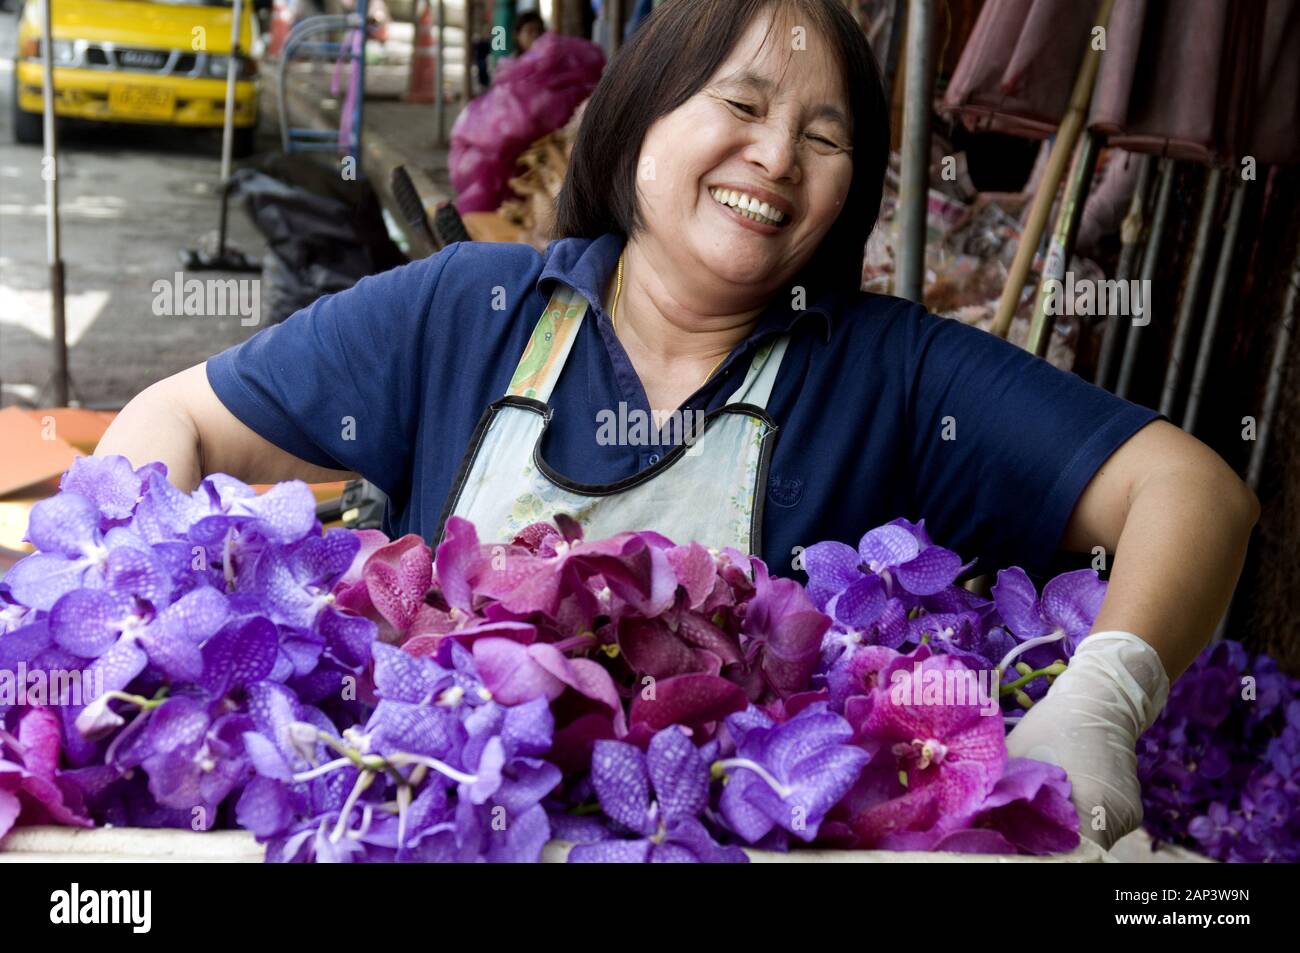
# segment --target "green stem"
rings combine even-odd
[[[1067,666],[1063,663],[1056,662],[1041,669],[1032,670],[1012,682],[1001,684],[999,689],[1000,695],[1009,695],[1022,688],[1030,682],[1037,678],[1047,676],[1053,677],[1058,676],[1064,672]]]

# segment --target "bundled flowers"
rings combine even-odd
[[[1300,680],[1285,674],[1266,656],[1250,656],[1241,644],[1224,640],[1208,648],[1172,687],[1166,710],[1138,742],[1139,774],[1143,789],[1144,825],[1156,840],[1176,843],[1220,860],[1234,862],[1300,862]]]
[[[550,841],[568,842],[571,861],[745,861],[745,846],[782,850],[812,842],[852,848],[1056,853],[1078,845],[1078,821],[1060,768],[1006,756],[1005,722],[1044,693],[1092,622],[1105,588],[1092,572],[1066,573],[1038,592],[1023,571],[1005,570],[987,600],[956,584],[967,565],[904,519],[869,532],[857,547],[823,542],[804,551],[809,586],[773,576],[758,558],[641,531],[590,541],[564,515],[500,544],[481,541],[471,523],[453,517],[435,552],[422,539],[322,528],[306,485],[282,483],[262,494],[219,474],[187,494],[168,484],[160,464],[134,469],[120,456],[77,460],[57,496],[34,507],[28,535],[37,550],[0,579],[0,672],[77,673],[80,692],[0,696],[0,835],[16,822],[247,828],[275,861],[536,861]]]

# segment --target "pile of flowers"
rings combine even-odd
[[[1060,575],[1039,592],[1020,569],[1001,572],[988,600],[956,584],[968,567],[905,519],[877,528],[854,547],[827,541],[803,551],[809,586],[773,576],[758,558],[641,531],[588,541],[571,518],[530,526],[508,544],[483,543],[470,523],[453,517],[436,552],[419,539],[321,527],[309,488],[291,481],[260,494],[228,476],[210,476],[191,494],[171,487],[160,464],[134,469],[120,456],[77,460],[56,495],[33,508],[28,537],[37,549],[0,580],[0,672],[79,673],[80,692],[0,693],[0,836],[14,823],[246,828],[276,861],[537,861],[552,840],[570,843],[569,861],[745,861],[745,847],[785,850],[812,842],[836,847],[1050,854],[1075,848],[1080,837],[1067,779],[1059,767],[1007,756],[1004,731],[1061,673],[1100,605],[1105,585],[1090,571]]]
[[[1300,680],[1286,675],[1266,656],[1250,656],[1241,644],[1224,640],[1209,647],[1173,685],[1165,711],[1138,743],[1139,775],[1143,789],[1144,825],[1156,841],[1168,841],[1228,862],[1300,862]]]

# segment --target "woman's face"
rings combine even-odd
[[[542,26],[535,21],[530,21],[516,32],[516,42],[520,52],[527,52],[533,44],[541,35],[543,31]]]
[[[650,126],[642,146],[638,168],[639,205],[647,234],[662,257],[703,282],[751,286],[756,294],[768,294],[782,288],[809,260],[837,218],[849,192],[852,174],[850,113],[838,63],[821,35],[778,24],[766,38],[768,21],[756,17],[730,55],[698,93]]]

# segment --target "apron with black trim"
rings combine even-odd
[[[750,555],[759,553],[762,514],[768,467],[778,427],[765,411],[788,341],[785,335],[757,349],[744,380],[725,405],[703,416],[701,432],[689,434],[679,427],[677,443],[655,465],[611,484],[585,484],[572,481],[551,468],[542,457],[543,437],[554,412],[547,402],[566,362],[588,308],[588,301],[576,291],[559,284],[529,339],[506,394],[486,409],[470,442],[440,521],[438,538],[451,514],[473,521],[483,542],[510,541],[522,528],[564,512],[582,525],[586,539],[601,539],[628,530],[654,530],[679,543],[695,541],[716,549],[730,546]]]

